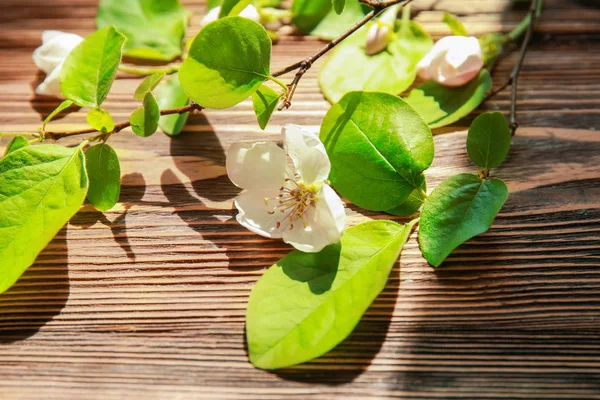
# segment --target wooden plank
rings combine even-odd
[[[266,268],[289,251],[289,246],[254,235],[236,224],[232,200],[239,191],[227,179],[224,166],[226,148],[236,141],[277,140],[280,125],[288,121],[317,127],[328,108],[317,87],[318,64],[304,77],[291,110],[277,114],[266,133],[259,131],[248,100],[229,110],[211,111],[193,116],[185,132],[175,140],[159,134],[145,140],[125,131],[109,139],[123,161],[122,203],[104,215],[87,205],[53,241],[13,289],[0,297],[0,399],[82,398],[91,399],[151,398],[264,399],[400,398],[405,399],[600,399],[600,146],[598,106],[600,51],[598,9],[580,1],[550,1],[526,62],[519,84],[519,131],[506,164],[493,173],[507,181],[511,196],[491,230],[460,247],[442,268],[433,271],[420,256],[415,236],[409,241],[384,290],[351,337],[325,357],[305,365],[275,373],[256,370],[248,363],[244,339],[244,313],[250,289]],[[4,0],[0,16],[0,125],[4,130],[33,129],[59,102],[31,97],[39,78],[30,57],[43,29],[60,29],[85,34],[92,30],[96,2],[56,0],[41,7],[36,0]],[[476,34],[513,27],[525,10],[507,11],[505,1],[414,1],[415,18],[438,37],[446,32],[438,20],[443,9],[463,15],[470,30]],[[427,175],[431,187],[454,173],[473,170],[465,153],[465,131],[472,117],[435,133],[436,158]],[[322,44],[313,39],[291,36],[274,46],[274,70],[308,55]],[[139,80],[121,77],[105,105],[120,121],[137,106],[131,96]],[[386,216],[347,205],[351,223]],[[495,84],[501,85],[517,55],[513,54],[501,61],[494,73]],[[57,129],[78,127],[85,123],[83,112],[52,122]],[[509,109],[508,93],[502,93],[477,112]],[[202,1],[187,1],[196,27],[204,9]]]

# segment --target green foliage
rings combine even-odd
[[[399,205],[385,212],[393,215],[402,216],[409,216],[417,212],[426,199],[424,193],[426,190],[426,180],[424,180],[420,188],[415,188],[405,200]]]
[[[346,0],[330,0],[332,1],[332,5],[334,10],[337,14],[341,14],[343,11],[345,7]]]
[[[496,59],[503,51],[504,47],[508,41],[508,37],[506,35],[498,33],[491,33],[482,36],[479,40],[480,45],[482,49],[483,59],[485,66],[490,66],[494,63]]]
[[[156,73],[145,78],[136,89],[134,93],[134,99],[142,101],[148,92],[152,92],[157,86],[161,82],[165,75],[164,73]]]
[[[229,16],[236,16],[250,4],[252,3],[252,0],[224,0],[221,6],[221,9],[219,14],[219,18],[223,18]]]
[[[221,109],[230,107],[242,101],[254,93],[266,79],[270,79],[269,67],[271,52],[271,41],[263,27],[257,23],[242,17],[227,17],[213,22],[205,26],[196,37],[190,49],[189,56],[182,64],[179,75],[181,85],[192,100],[201,105],[208,108]]]
[[[400,98],[386,93],[366,92],[350,92],[331,108],[325,117],[321,128],[320,137],[326,147],[331,163],[330,180],[340,194],[358,206],[369,210],[380,211],[390,210],[404,202],[413,190],[423,185],[424,177],[422,172],[430,166],[434,155],[433,140],[431,131],[418,114]]]
[[[185,36],[187,23],[190,13],[182,7],[178,0],[101,0],[98,10],[96,21],[99,28],[113,25],[128,38],[124,48],[124,55],[144,59],[169,61],[181,55],[183,40]]]
[[[26,147],[10,153],[0,161],[0,237],[0,294],[10,288],[58,232],[78,210],[84,201],[88,186],[88,181],[84,164],[84,157],[80,148],[68,148],[56,145],[40,145]]]
[[[447,24],[451,31],[453,35],[458,36],[468,36],[468,32],[460,20],[455,15],[445,12],[442,21]]]
[[[146,137],[153,135],[157,131],[160,114],[160,110],[156,100],[152,93],[153,92],[147,92],[144,98],[142,107],[140,107],[133,112],[130,117],[130,121],[131,127],[134,133],[139,136]]]
[[[504,160],[509,151],[511,139],[511,132],[505,117],[499,112],[480,114],[473,122],[469,130],[467,140],[467,148],[468,154],[473,163],[486,170],[499,166]]]
[[[160,109],[176,108],[186,106],[190,104],[190,100],[180,84],[178,74],[173,74],[167,82],[158,89],[156,93],[156,98]],[[170,136],[177,136],[185,126],[189,113],[178,114],[166,115],[160,117],[159,124],[164,133]]]
[[[42,131],[45,130],[46,125],[59,114],[59,113],[73,105],[75,103],[71,100],[64,100],[61,104],[46,117],[43,122],[41,128]]]
[[[449,178],[436,187],[426,200],[421,213],[419,229],[419,242],[423,255],[432,266],[438,267],[455,248],[471,238],[488,230],[508,196],[508,190],[504,182],[498,179],[483,180],[472,174],[460,174]]]
[[[397,23],[399,28],[396,33],[396,37],[388,46],[386,50],[374,55],[366,55],[365,50],[367,30],[363,28],[341,43],[332,53],[323,66],[319,74],[319,84],[324,95],[332,103],[337,102],[346,93],[357,90],[386,92],[392,94],[398,94],[409,88],[416,78],[416,67],[421,58],[433,47],[433,42],[429,35],[416,23],[411,21],[401,21]]]
[[[121,51],[126,38],[111,26],[95,32],[86,38],[76,47],[70,53],[65,60],[61,72],[60,79],[61,91],[65,97],[80,106],[95,107],[100,107],[108,94],[116,75],[121,59]]]
[[[391,271],[412,228],[412,223],[402,226],[390,221],[371,221],[347,229],[339,243],[328,246],[318,253],[307,253],[293,251],[268,270],[258,282],[251,293],[247,311],[246,328],[250,360],[255,366],[265,369],[276,369],[304,362],[320,356],[333,348],[350,334],[366,310],[384,287]]]
[[[257,117],[258,122],[261,129],[265,129],[282,95],[265,85],[262,85],[252,96],[254,111]]]
[[[112,132],[114,129],[114,122],[111,116],[107,110],[103,109],[94,108],[87,113],[86,118],[89,125],[93,128],[103,133]]]
[[[331,0],[294,0],[292,4],[292,23],[302,32],[307,34],[314,30],[325,17],[332,9],[332,4]]]
[[[24,147],[30,146],[29,145],[29,141],[24,137],[20,136],[16,136],[10,141],[5,150],[4,156],[6,156],[11,153]]]
[[[479,106],[484,101],[487,91],[491,89],[492,81],[489,72],[483,69],[478,76],[465,85],[458,87],[448,87],[433,81],[426,82],[411,91],[405,99],[423,118],[427,122],[431,128],[439,128],[453,123],[466,116]]]
[[[338,15],[332,8],[318,23],[311,31],[305,32],[324,40],[332,40],[341,35],[344,31],[364,17],[366,13],[363,5],[356,0],[348,0],[343,12]]]
[[[89,148],[85,153],[86,159],[86,165],[89,181],[89,189],[87,195],[87,199],[94,207],[100,211],[105,212],[111,209],[119,201],[120,187],[120,165],[118,157],[116,153],[112,147],[106,144],[99,144]]]

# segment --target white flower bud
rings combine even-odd
[[[366,55],[374,55],[382,51],[387,47],[391,40],[390,29],[388,25],[381,24],[377,23],[372,24],[367,33],[367,40],[365,50]]]
[[[33,60],[38,67],[47,74],[45,79],[36,89],[36,93],[40,95],[46,95],[58,97],[62,97],[59,81],[61,68],[64,61],[68,55],[83,39],[83,38],[75,34],[61,32],[59,31],[44,31],[42,35],[43,44],[34,51],[33,56]]]
[[[477,76],[483,65],[483,59],[482,50],[479,42],[475,37],[453,36],[449,36],[443,38],[437,42],[429,53],[418,63],[417,68],[419,76],[423,79],[428,80],[433,80],[443,85],[452,87],[464,85]]]
[[[260,22],[260,15],[257,9],[253,5],[249,5],[239,13],[239,16],[249,19],[256,22]],[[201,21],[201,28],[212,22],[219,19],[219,14],[221,10],[221,6],[213,8],[205,15]]]

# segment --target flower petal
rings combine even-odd
[[[254,189],[277,189],[282,186],[286,176],[287,162],[284,151],[273,142],[258,142],[253,144],[235,143],[230,147],[227,154],[226,165],[227,172],[231,181],[238,187],[249,190]]]
[[[75,34],[59,32],[60,31],[46,31],[43,35],[43,45],[37,48],[33,53],[33,59],[36,65],[48,75],[62,63],[74,47],[76,47],[83,39],[83,38]]]
[[[35,91],[39,95],[44,95],[51,96],[59,98],[63,98],[63,96],[60,87],[60,74],[62,66],[62,62],[58,67],[53,70],[45,79],[42,83],[39,84]]]
[[[236,218],[239,223],[251,231],[262,236],[270,238],[281,238],[281,232],[285,227],[277,228],[277,223],[282,217],[280,213],[269,214],[274,208],[273,204],[267,204],[264,198],[272,198],[278,195],[278,190],[255,190],[244,192],[237,197],[234,203],[239,212]]]
[[[297,172],[302,180],[308,185],[327,180],[331,167],[331,165],[324,146],[320,140],[317,134],[310,131],[306,128],[298,125],[290,124],[286,124],[282,130],[282,134],[286,151],[291,158]]]
[[[297,221],[294,225],[292,229],[287,229],[283,231],[283,238],[285,242],[290,244],[300,251],[307,252],[318,252],[328,245],[339,241],[345,228],[346,216],[343,202],[330,186],[324,184],[320,193],[320,197],[315,206],[310,208],[305,216],[307,223],[305,227],[301,221]]]

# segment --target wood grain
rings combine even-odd
[[[440,269],[431,269],[421,257],[414,237],[409,241],[384,290],[351,337],[326,356],[308,364],[274,373],[257,370],[248,363],[244,339],[244,313],[250,289],[266,268],[289,251],[289,246],[253,235],[235,223],[232,200],[238,192],[224,174],[225,149],[235,141],[278,140],[278,130],[285,121],[317,126],[328,108],[317,87],[318,63],[302,81],[290,111],[278,113],[265,134],[256,125],[249,100],[231,109],[194,115],[184,133],[173,141],[160,133],[144,140],[126,130],[110,139],[122,160],[123,184],[121,204],[104,215],[87,205],[53,241],[13,289],[0,297],[0,399],[336,399],[600,399],[600,137],[596,131],[600,124],[600,9],[594,2],[550,0],[520,78],[518,116],[521,125],[506,163],[494,173],[507,181],[511,195],[491,230],[460,247]],[[87,34],[94,29],[95,2],[56,0],[42,4],[35,0],[3,0],[0,7],[0,126],[4,130],[33,129],[59,102],[33,97],[33,88],[41,78],[30,58],[44,28]],[[444,9],[461,15],[472,34],[511,29],[525,13],[526,7],[508,10],[508,1],[416,0],[413,9],[417,20],[437,37],[448,32],[439,21]],[[427,174],[430,189],[453,173],[474,170],[465,153],[465,130],[473,116],[435,133],[436,159]],[[283,67],[308,55],[322,44],[313,39],[290,35],[274,46],[273,69]],[[105,105],[118,120],[125,120],[137,104],[131,97],[138,80],[122,75]],[[502,59],[493,74],[496,86],[503,82],[517,56],[512,54]],[[58,129],[79,127],[86,122],[84,113],[74,113],[51,124]],[[493,99],[476,112],[509,109],[508,91]],[[351,223],[384,216],[347,205]],[[183,1],[194,12],[191,33],[195,32],[204,9],[203,1]]]

